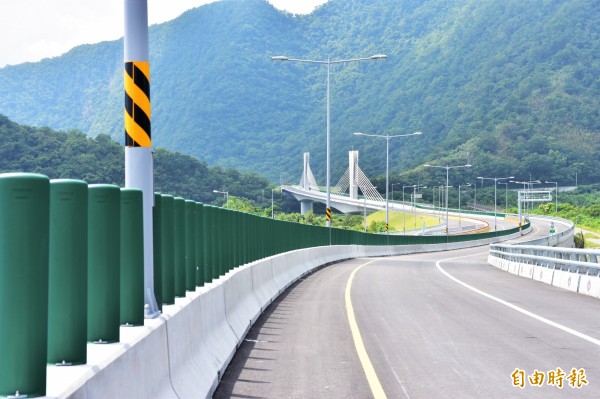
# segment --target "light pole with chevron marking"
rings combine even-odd
[[[146,318],[156,318],[160,313],[154,293],[153,229],[152,211],[154,202],[153,173],[153,157],[151,144],[150,69],[148,35],[148,17],[147,0],[124,0],[124,85],[125,93],[124,119],[125,141],[125,187],[140,189],[143,193],[144,291],[144,313]]]

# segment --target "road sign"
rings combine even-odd
[[[553,221],[550,226],[550,233],[553,234],[555,233],[555,227]]]

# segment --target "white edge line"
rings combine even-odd
[[[447,277],[457,283],[470,290],[487,298],[497,302],[534,319],[568,333],[572,335],[585,340],[598,346],[600,346],[600,340],[592,337],[570,328],[550,320],[510,303],[485,292],[478,289],[458,279],[447,272],[441,267],[441,263],[472,256],[481,255],[481,253],[471,255],[449,258],[436,261],[436,268]]]

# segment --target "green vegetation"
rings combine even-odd
[[[19,125],[0,115],[0,173],[21,171],[46,174],[51,178],[64,178],[81,179],[91,183],[110,183],[122,186],[124,177],[124,159],[123,148],[106,135],[100,135],[93,139],[78,131],[58,132],[48,128],[37,128]],[[212,193],[213,189],[230,191],[228,208],[268,217],[272,215],[269,181],[253,173],[241,173],[232,169],[224,170],[218,167],[211,168],[191,156],[175,153],[160,148],[155,151],[155,189],[159,191],[221,206],[225,205],[224,195]],[[600,184],[577,187],[573,192],[559,192],[558,216],[574,221],[582,229],[600,233]],[[275,219],[325,226],[325,218],[311,212],[306,215],[287,212],[298,207],[296,200],[283,198],[279,191],[273,197]],[[334,214],[333,227],[360,231],[364,229],[363,216]],[[390,212],[390,230],[403,230],[405,216],[407,224],[406,229],[415,229],[413,213]],[[368,216],[368,232],[385,232],[385,211],[379,211]],[[531,212],[536,214],[555,215],[555,202],[548,202],[535,207]],[[493,199],[493,188],[487,187],[478,191],[478,204],[489,204]],[[439,223],[436,218],[417,216],[417,228],[421,228],[423,220],[428,227]],[[588,247],[599,246],[589,234],[584,237]],[[473,200],[470,193],[463,193],[463,207]],[[516,201],[516,192],[509,191],[508,202],[513,205]],[[430,192],[424,190],[423,202],[431,202]],[[518,208],[510,207],[507,212],[516,213]]]
[[[596,248],[600,248],[600,185],[597,184],[593,185],[582,186],[571,192],[559,192],[558,212],[556,212],[556,207],[555,202],[550,202],[541,204],[531,210],[530,213],[541,215],[556,216],[573,221],[576,226],[576,233],[575,241],[577,247]],[[517,213],[517,208],[511,208],[507,211]],[[587,231],[582,234],[582,230]]]
[[[321,226],[326,226],[326,221],[325,216],[317,215],[313,212],[309,212],[304,215],[297,213],[279,213],[275,215],[275,219],[293,222]],[[334,214],[332,218],[332,227],[336,228],[359,231],[364,231],[363,216],[351,215]],[[367,231],[370,232],[381,232],[376,225],[369,225]]]
[[[59,178],[82,179],[89,183],[103,183],[124,185],[124,149],[107,135],[99,135],[95,138],[91,138],[78,131],[58,132],[48,128],[37,128],[18,125],[0,114],[0,173],[11,172],[25,172],[45,174],[53,179]],[[234,195],[241,195],[259,202],[265,203],[262,193],[269,185],[268,181],[254,173],[241,173],[232,169],[224,170],[218,167],[210,168],[204,163],[190,156],[171,152],[160,148],[155,151],[154,163],[155,177],[155,190],[207,203],[223,203],[223,195],[212,193],[214,189],[229,191],[234,202]]]
[[[384,173],[383,141],[351,136],[357,131],[379,134],[424,131],[424,136],[390,141],[392,179],[414,183],[420,178],[439,181],[432,171],[424,172],[416,167],[430,161],[442,164],[470,161],[473,171],[452,175],[473,182],[476,176],[512,176],[566,182],[578,175],[580,184],[600,182],[600,170],[597,166],[600,143],[600,3],[596,0],[533,0],[529,1],[409,0],[331,0],[306,17],[280,13],[264,0],[227,0],[196,8],[167,23],[153,26],[150,31],[152,72],[153,138],[155,145],[194,156],[210,164],[257,172],[275,181],[283,171],[294,182],[301,174],[302,152],[310,151],[312,167],[320,184],[325,181],[325,68],[313,65],[270,61],[272,55],[319,59],[335,59],[386,53],[388,60],[332,66],[331,81],[332,180],[339,178],[347,167],[347,150],[360,149],[361,168],[371,177]],[[106,134],[122,142],[123,75],[122,40],[78,47],[61,57],[0,69],[0,112],[21,123],[80,130],[94,136]],[[413,170],[400,176],[397,171]]]

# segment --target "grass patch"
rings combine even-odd
[[[415,221],[415,217],[413,213],[403,212],[393,212],[389,211],[389,230],[392,231],[421,229],[425,222],[425,227],[434,226],[440,224],[439,219],[417,213],[416,218],[416,224]],[[370,224],[373,222],[385,222],[385,211],[378,211],[367,216],[367,223]],[[404,223],[406,220],[406,227]]]

